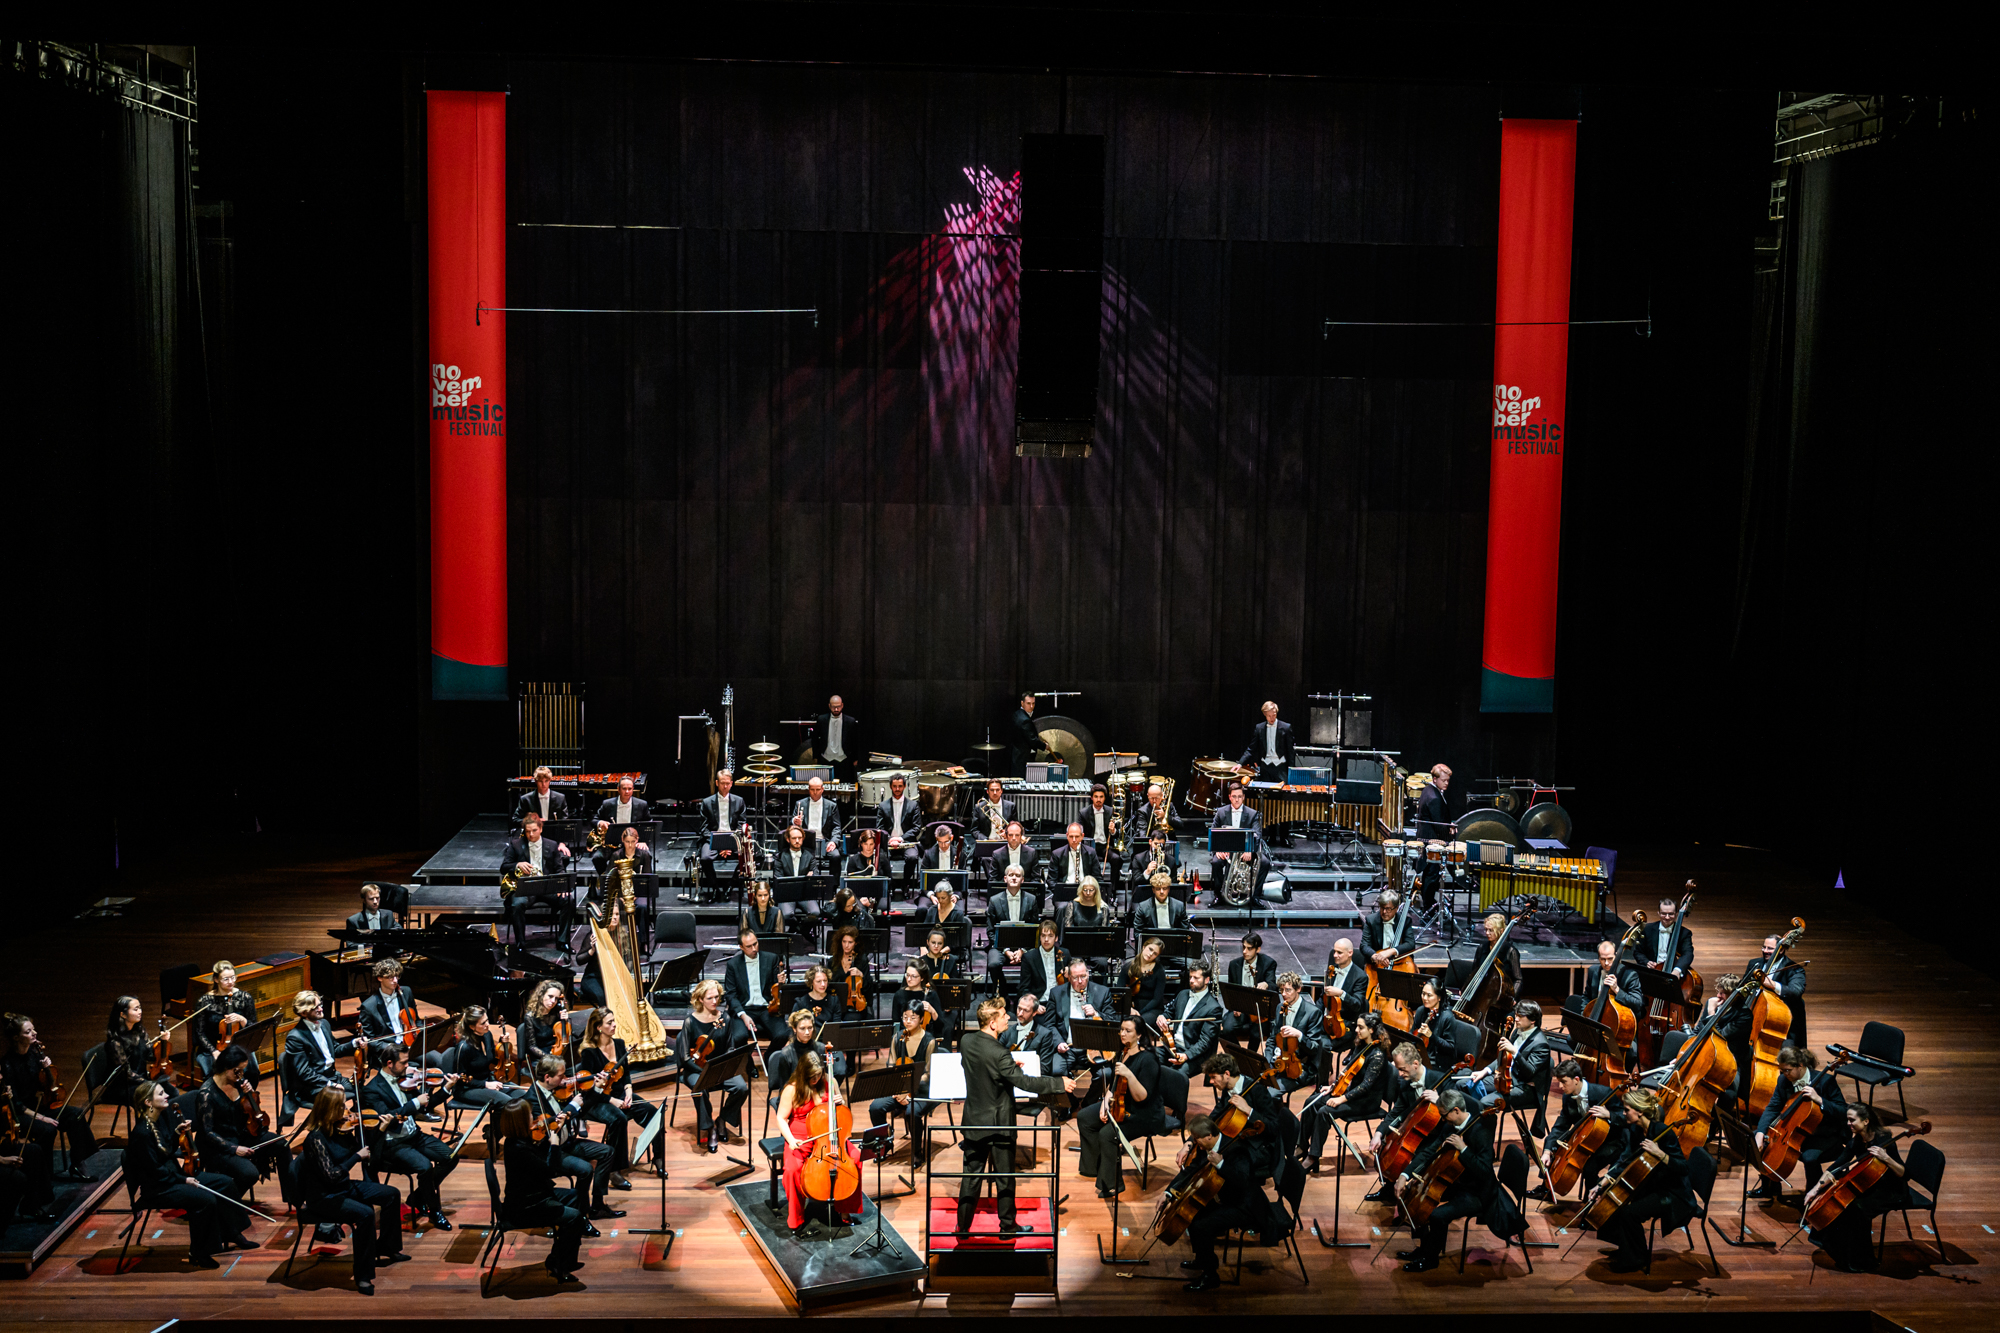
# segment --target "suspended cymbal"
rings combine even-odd
[[[777,743],[767,742],[757,742],[748,746],[748,750],[752,753],[770,753],[774,754],[780,752],[780,747]]]
[[[1008,748],[1000,743],[985,742],[973,745],[971,749],[976,752],[998,752]]]

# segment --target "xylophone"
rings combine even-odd
[[[1476,872],[1479,888],[1479,904],[1482,911],[1520,894],[1533,894],[1557,900],[1592,922],[1597,920],[1608,885],[1600,861],[1588,858],[1567,858],[1517,853],[1511,865],[1477,865]]]

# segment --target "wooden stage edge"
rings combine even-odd
[[[1565,1247],[1534,1252],[1534,1274],[1475,1224],[1468,1266],[1407,1275],[1384,1250],[1383,1210],[1359,1202],[1368,1182],[1352,1173],[1341,1182],[1340,1236],[1368,1248],[1324,1249],[1310,1229],[1300,1235],[1310,1286],[1273,1255],[1237,1287],[1192,1297],[1175,1282],[1131,1280],[1098,1262],[1098,1241],[1109,1247],[1110,1216],[1065,1152],[1058,1298],[866,1293],[812,1311],[818,1317],[1064,1315],[1074,1318],[1262,1316],[1285,1319],[1358,1313],[1469,1316],[1496,1328],[1545,1327],[1552,1313],[1614,1313],[1649,1328],[1660,1318],[1756,1321],[1761,1333],[1810,1318],[1817,1333],[1864,1327],[1930,1331],[2000,1327],[2000,1288],[1983,1271],[2000,1257],[2000,1169],[1989,1150],[2000,1114],[2000,1042],[1988,980],[1761,852],[1694,847],[1624,853],[1620,896],[1629,911],[1697,879],[1696,966],[1707,976],[1738,969],[1793,914],[1806,918],[1811,1040],[1853,1045],[1870,1018],[1905,1029],[1910,1117],[1928,1117],[1947,1160],[1936,1237],[1917,1214],[1913,1243],[1895,1218],[1881,1274],[1838,1274],[1797,1240],[1784,1248],[1709,1248],[1678,1235],[1661,1243],[1651,1275],[1609,1274],[1593,1240],[1562,1229],[1563,1214],[1531,1205],[1532,1237]],[[630,1210],[585,1247],[583,1282],[558,1290],[540,1269],[547,1242],[516,1232],[506,1237],[494,1280],[482,1296],[477,1265],[487,1207],[477,1162],[447,1183],[450,1234],[420,1228],[406,1238],[415,1262],[382,1271],[374,1299],[355,1294],[345,1253],[303,1261],[282,1278],[290,1225],[254,1224],[262,1248],[209,1273],[185,1270],[183,1229],[171,1221],[149,1226],[147,1257],[114,1272],[124,1195],[116,1190],[25,1279],[0,1283],[0,1328],[53,1323],[151,1331],[169,1320],[419,1319],[429,1326],[469,1320],[695,1318],[774,1322],[796,1315],[784,1282],[733,1210],[726,1186],[751,1180],[694,1146],[686,1097],[668,1134],[667,1222],[680,1233],[669,1251],[626,1228],[655,1225],[659,1206],[656,1182],[641,1174],[613,1202]],[[96,1039],[114,994],[138,994],[153,1014],[161,967],[317,946],[350,911],[361,879],[406,879],[422,854],[271,864],[251,871],[131,874],[119,891],[134,898],[123,917],[65,921],[15,937],[0,1006],[34,1015],[57,1058],[67,1064]],[[1120,1253],[1133,1253],[1167,1175],[1155,1168],[1145,1189],[1128,1170]],[[884,1212],[908,1245],[922,1250],[922,1180],[917,1195],[887,1200]],[[1751,1237],[1781,1244],[1793,1233],[1794,1214],[1750,1206]],[[1302,1213],[1332,1230],[1335,1181],[1326,1175],[1309,1182]],[[1715,1189],[1717,1223],[1733,1237],[1741,1167],[1730,1167]],[[1185,1246],[1152,1253],[1149,1275],[1177,1277]],[[1892,1089],[1876,1100],[1894,1114]]]

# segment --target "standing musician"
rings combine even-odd
[[[1040,923],[1036,948],[1025,952],[1021,959],[1021,989],[1046,1003],[1051,1001],[1056,991],[1064,985],[1069,960],[1067,954],[1058,944],[1059,932],[1055,921],[1045,919]]]
[[[1356,964],[1353,941],[1344,937],[1336,939],[1329,952],[1327,983],[1323,992],[1323,1009],[1338,1003],[1342,1020],[1350,1026],[1367,1008],[1365,970]],[[1347,1050],[1352,1044],[1351,1035],[1332,1040],[1330,1049],[1336,1052]]]
[[[349,930],[369,932],[398,929],[400,924],[396,914],[381,907],[381,890],[376,884],[364,884],[360,891],[361,910],[347,918],[346,925]]]
[[[596,813],[597,832],[607,834],[617,825],[629,830],[634,825],[648,822],[649,803],[641,798],[636,798],[634,781],[629,777],[621,779],[616,797],[608,797],[601,802]],[[650,849],[640,845],[650,857]]]
[[[999,947],[997,928],[1004,925],[1027,925],[1041,921],[1043,911],[1040,898],[1024,888],[1024,871],[1017,865],[1007,865],[1003,871],[1001,889],[987,898],[988,931],[994,940],[986,955],[988,975],[997,975],[1003,965],[1021,965],[1026,951],[1018,949],[1004,950]]]
[[[699,858],[702,881],[712,889],[718,886],[718,858],[732,867],[739,858],[735,850],[716,851],[712,841],[713,834],[737,835],[744,827],[746,806],[743,798],[732,794],[733,771],[727,768],[717,770],[715,778],[715,792],[700,802],[701,820],[701,838]]]
[[[1430,769],[1431,782],[1422,789],[1414,819],[1414,826],[1422,838],[1429,840],[1448,840],[1456,837],[1457,827],[1450,814],[1448,794],[1453,772],[1446,764],[1438,763]],[[1440,882],[1440,865],[1426,856],[1420,866],[1419,892],[1425,910],[1433,909],[1437,904]]]
[[[1643,1150],[1661,1157],[1646,1178],[1636,1186],[1630,1199],[1598,1229],[1600,1239],[1617,1247],[1607,1266],[1615,1273],[1635,1272],[1647,1262],[1646,1221],[1659,1217],[1662,1235],[1679,1227],[1696,1215],[1699,1207],[1687,1182],[1686,1163],[1676,1130],[1661,1121],[1659,1096],[1650,1089],[1637,1088],[1624,1091],[1620,1097],[1627,1130],[1619,1161],[1607,1173],[1606,1180],[1615,1179]]]
[[[785,979],[783,966],[762,956],[757,928],[747,922],[739,928],[739,952],[725,964],[723,986],[728,1008],[743,1024],[747,1035],[774,1042],[781,1040],[781,1024],[769,1008],[771,988]]]
[[[580,1068],[594,1077],[592,1086],[583,1092],[583,1117],[606,1126],[602,1137],[613,1153],[607,1187],[628,1190],[632,1187],[622,1173],[632,1168],[627,1126],[634,1123],[644,1129],[658,1112],[656,1105],[636,1095],[632,1085],[627,1043],[617,1036],[617,1016],[607,1008],[594,1009],[587,1024],[579,1059]],[[656,1134],[652,1147],[655,1176],[665,1180],[664,1140]],[[605,1078],[606,1072],[615,1068],[619,1073],[615,1080]]]
[[[539,983],[531,993],[524,1008],[522,1020],[516,1027],[516,1034],[521,1043],[521,1059],[531,1067],[544,1056],[557,1054],[559,1032],[564,1056],[573,1059],[573,1053],[569,1050],[563,986],[558,982],[550,980]]]
[[[106,1033],[102,1057],[108,1068],[108,1077],[95,1094],[92,1101],[126,1101],[138,1084],[147,1080],[151,1054],[151,1044],[143,1027],[143,1008],[137,997],[122,994],[114,1001],[106,1021]]]
[[[512,1102],[526,1097],[529,1090],[500,1081],[494,1069],[499,1035],[495,1030],[485,1009],[479,1006],[468,1006],[461,1014],[458,1023],[460,1040],[455,1050],[454,1069],[465,1077],[466,1085],[456,1094],[459,1101],[479,1104],[496,1104]],[[521,1068],[530,1070],[540,1068],[542,1061],[532,1065],[523,1064]],[[559,1058],[556,1062],[560,1069],[563,1063]]]
[[[56,1107],[51,1096],[42,1090],[43,1071],[54,1068],[51,1060],[42,1049],[33,1019],[12,1011],[4,1015],[6,1047],[0,1062],[7,1085],[32,1121],[23,1127],[31,1144],[52,1151],[54,1140],[59,1133],[68,1145],[66,1170],[54,1174],[57,1179],[80,1182],[94,1181],[85,1165],[98,1148],[89,1113],[80,1105]]]
[[[1108,1113],[1116,1080],[1123,1079],[1127,1114],[1122,1126],[1126,1140],[1165,1132],[1164,1100],[1160,1095],[1160,1066],[1156,1055],[1144,1045],[1144,1028],[1139,1019],[1130,1015],[1121,1021],[1119,1030],[1120,1048],[1113,1062],[1096,1066],[1104,1076],[1098,1098],[1082,1108],[1077,1117],[1080,1146],[1079,1174],[1095,1177],[1098,1198],[1109,1200],[1122,1194],[1123,1149],[1117,1128]]]
[[[1023,692],[1010,721],[1010,744],[1011,774],[1017,777],[1024,776],[1027,762],[1034,753],[1043,748],[1038,729],[1033,720],[1037,697],[1031,692]]]
[[[788,1222],[795,1240],[806,1235],[804,1170],[816,1139],[810,1126],[812,1112],[823,1108],[831,1132],[835,1104],[841,1100],[837,1078],[829,1080],[825,1058],[815,1049],[807,1049],[791,1069],[778,1099],[778,1123],[787,1144],[783,1175],[788,1204]],[[856,1168],[856,1182],[853,1192],[841,1199],[830,1200],[835,1224],[835,1239],[851,1234],[851,1224],[861,1216],[864,1204],[859,1175],[860,1149],[850,1138],[843,1146],[846,1155]]]
[[[876,829],[883,837],[889,858],[902,862],[907,880],[914,880],[920,855],[918,843],[922,820],[920,806],[915,798],[906,796],[906,780],[903,774],[898,773],[890,779],[890,797],[876,806]]]
[[[531,812],[524,818],[522,836],[509,841],[503,853],[500,867],[501,873],[518,878],[539,877],[564,873],[571,868],[571,855],[566,845],[559,843],[552,845],[542,837],[543,820]],[[524,895],[509,895],[507,909],[516,944],[526,941],[526,915],[528,900]]]
[[[794,808],[791,827],[803,830],[809,847],[830,857],[837,857],[841,854],[840,835],[840,816],[837,803],[825,797],[825,782],[816,775],[807,782],[807,795],[799,798]]]
[[[524,1224],[554,1228],[555,1243],[543,1266],[558,1283],[575,1282],[581,1241],[587,1230],[595,1231],[586,1220],[584,1205],[575,1190],[557,1185],[557,1173],[551,1165],[558,1150],[552,1137],[539,1142],[533,1137],[530,1107],[522,1101],[497,1112],[493,1134],[505,1138],[501,1151],[506,1169],[506,1192],[502,1212]]]
[[[1894,1135],[1884,1129],[1873,1107],[1857,1103],[1846,1106],[1843,1146],[1837,1156],[1827,1161],[1822,1184],[1809,1190],[1801,1213],[1815,1202],[1819,1190],[1866,1156],[1882,1161],[1887,1173],[1842,1212],[1829,1226],[1808,1230],[1810,1242],[1827,1252],[1841,1272],[1871,1272],[1879,1266],[1871,1239],[1874,1219],[1910,1205],[1903,1160]]]
[[[1217,809],[1211,821],[1210,830],[1246,830],[1249,834],[1249,850],[1236,854],[1238,859],[1246,863],[1256,860],[1261,837],[1261,812],[1245,806],[1245,788],[1241,782],[1232,782],[1228,789],[1228,804]],[[1219,888],[1228,875],[1228,856],[1224,854],[1211,855],[1211,888]]]
[[[759,879],[748,890],[746,904],[739,918],[739,927],[751,929],[760,934],[779,935],[786,933],[785,918],[781,908],[773,901],[772,881]]]
[[[1806,1009],[1803,1000],[1806,989],[1806,967],[1788,956],[1777,968],[1764,976],[1763,987],[1785,1002],[1792,1017],[1786,1041],[1803,1048],[1807,1043]],[[1761,955],[1746,966],[1745,973],[1775,956],[1779,942],[1777,936],[1767,936],[1763,942]],[[1748,1004],[1736,1007],[1748,1014]],[[1749,1068],[1747,1061],[1742,1068]]]
[[[280,1084],[283,1096],[283,1116],[287,1124],[298,1109],[310,1106],[321,1091],[332,1086],[348,1096],[353,1092],[351,1081],[337,1073],[335,1062],[339,1057],[351,1055],[357,1044],[354,1040],[336,1041],[326,1019],[323,999],[316,991],[304,990],[293,997],[293,1010],[299,1021],[287,1036],[279,1062]]]
[[[382,1042],[374,1047],[370,1062],[377,1072],[361,1090],[361,1108],[376,1118],[372,1132],[364,1125],[363,1139],[372,1145],[377,1173],[409,1173],[415,1181],[408,1203],[417,1214],[428,1215],[433,1230],[450,1231],[455,1227],[443,1214],[441,1184],[460,1161],[443,1141],[419,1128],[419,1118],[448,1103],[457,1075],[435,1089],[410,1097],[405,1090],[410,1082],[410,1049],[399,1042]]]
[[[1353,1041],[1348,1063],[1361,1060],[1362,1066],[1350,1081],[1345,1092],[1334,1093],[1335,1082],[1329,1080],[1305,1106],[1300,1117],[1310,1126],[1309,1150],[1306,1157],[1308,1174],[1318,1174],[1328,1135],[1337,1123],[1374,1119],[1381,1115],[1383,1097],[1391,1091],[1392,1075],[1389,1031],[1375,1014],[1363,1014],[1354,1021],[1351,1033]]]
[[[1093,783],[1090,794],[1090,804],[1082,813],[1086,839],[1092,843],[1100,861],[1106,868],[1110,879],[1116,883],[1117,870],[1111,850],[1111,831],[1115,815],[1107,806],[1108,790],[1102,783]]]
[[[1662,898],[1659,903],[1658,918],[1643,927],[1635,951],[1638,961],[1668,971],[1676,977],[1684,976],[1687,970],[1692,967],[1695,953],[1691,932],[1684,928],[1680,931],[1680,940],[1670,960],[1668,954],[1678,914],[1678,904],[1673,898]]]
[[[988,861],[987,874],[989,882],[1000,883],[1008,867],[1017,867],[1022,871],[1024,880],[1033,876],[1039,862],[1039,852],[1033,845],[1026,842],[1023,826],[1020,820],[1014,819],[1005,824],[1004,845],[995,851]]]
[[[1051,867],[1052,881],[1078,886],[1085,877],[1102,880],[1103,868],[1094,847],[1085,841],[1083,825],[1072,821],[1066,828],[1066,845],[1056,848],[1052,856]]]
[[[1607,1086],[1587,1080],[1582,1065],[1573,1058],[1555,1066],[1554,1081],[1561,1098],[1559,1114],[1542,1149],[1541,1162],[1545,1172],[1554,1165],[1554,1156],[1568,1146],[1572,1136],[1591,1118],[1613,1122],[1614,1131],[1625,1122],[1622,1113],[1614,1115],[1613,1094]],[[1622,1137],[1615,1132],[1607,1136],[1605,1142],[1583,1165],[1581,1175],[1585,1194],[1594,1189],[1603,1172],[1622,1155]],[[1526,1195],[1541,1202],[1553,1202],[1553,1196],[1545,1179]]]
[[[1503,1237],[1518,1234],[1527,1226],[1495,1179],[1491,1131],[1483,1119],[1473,1114],[1465,1094],[1447,1090],[1437,1098],[1443,1119],[1412,1158],[1396,1185],[1399,1193],[1423,1177],[1434,1159],[1446,1148],[1456,1149],[1463,1168],[1423,1225],[1417,1228],[1418,1246],[1397,1253],[1407,1272],[1425,1272],[1436,1267],[1454,1221],[1465,1216],[1486,1217],[1489,1228]]]
[[[240,1018],[244,1027],[256,1020],[256,1003],[254,997],[239,989],[236,970],[229,960],[218,960],[211,970],[213,985],[203,1002],[203,1011],[192,1025],[195,1066],[203,1076],[210,1072],[215,1057],[226,1039],[221,1032],[220,1025],[226,1017]],[[254,1082],[257,1076],[257,1069],[253,1063],[248,1076]]]
[[[652,873],[654,866],[652,855],[648,846],[641,841],[637,827],[627,824],[621,829],[617,845],[603,847],[592,853],[592,862],[600,877],[611,876],[615,862],[621,859],[632,860],[634,873]]]
[[[379,990],[361,1000],[360,1023],[363,1038],[370,1043],[391,1039],[401,1044],[406,1032],[414,1032],[422,1028],[412,990],[399,982],[404,966],[396,958],[385,958],[376,962],[371,969]]]
[[[1018,1068],[999,1036],[1009,1024],[1007,1003],[996,996],[982,1000],[976,1012],[976,1029],[966,1034],[961,1053],[967,1091],[961,1130],[963,1154],[956,1224],[958,1234],[970,1233],[983,1183],[982,1174],[992,1173],[997,1202],[998,1228],[1002,1236],[1032,1231],[1017,1222],[1014,1173],[1015,1089],[1047,1095],[1064,1091],[1079,1095],[1089,1087],[1090,1075],[1080,1069],[1066,1081],[1049,1075],[1029,1076]]]
[[[585,1194],[582,1178],[590,1177],[588,1219],[592,1221],[625,1216],[623,1211],[610,1208],[606,1203],[615,1151],[610,1145],[590,1142],[575,1122],[583,1110],[582,1099],[567,1076],[563,1061],[549,1056],[536,1065],[527,1101],[533,1115],[547,1117],[551,1171],[570,1178],[581,1196]],[[594,1229],[587,1227],[584,1234],[589,1236]]]
[[[1175,1051],[1164,1058],[1169,1066],[1199,1069],[1217,1046],[1222,1008],[1219,998],[1211,987],[1208,963],[1193,960],[1188,967],[1188,983],[1153,1020],[1158,1029],[1172,1034]]]
[[[1286,781],[1289,768],[1296,763],[1293,726],[1278,720],[1279,707],[1274,701],[1266,701],[1262,706],[1263,721],[1254,726],[1251,742],[1238,760],[1238,767],[1248,769],[1254,764],[1258,780],[1282,783]]]
[[[309,1211],[318,1217],[353,1229],[353,1270],[358,1293],[372,1296],[375,1267],[409,1261],[411,1256],[402,1252],[402,1197],[399,1189],[364,1179],[352,1180],[348,1174],[357,1161],[372,1161],[372,1150],[353,1134],[356,1127],[349,1124],[348,1095],[339,1087],[325,1086],[316,1093],[306,1124],[307,1135],[299,1151],[297,1171],[302,1217]],[[375,1216],[380,1207],[380,1227]]]
[[[1480,941],[1471,960],[1454,959],[1447,970],[1446,983],[1448,988],[1456,989],[1465,985],[1480,969],[1496,946],[1508,924],[1508,917],[1497,912],[1488,914],[1482,921],[1484,939]],[[1510,941],[1502,947],[1495,966],[1505,977],[1511,991],[1518,994],[1521,976],[1519,947]],[[1469,1002],[1472,997],[1463,995],[1461,1000]]]
[[[838,1006],[849,1015],[869,1012],[873,1004],[867,1003],[875,992],[875,973],[862,945],[858,927],[848,925],[838,929],[830,939],[828,968],[840,993],[836,998]],[[859,977],[864,1007],[857,1011],[852,1001],[852,981]]]
[[[212,1257],[217,1251],[258,1249],[244,1233],[249,1214],[238,1204],[218,1195],[229,1186],[228,1178],[208,1173],[189,1175],[177,1155],[174,1139],[178,1119],[172,1112],[167,1085],[143,1078],[130,1095],[135,1122],[123,1152],[123,1177],[135,1185],[138,1208],[182,1210],[189,1229],[188,1262],[193,1269],[217,1269],[221,1265]]]
[[[259,1132],[250,1121],[245,1096],[255,1089],[250,1074],[256,1063],[253,1053],[241,1047],[227,1047],[216,1057],[210,1077],[194,1092],[193,1111],[199,1157],[205,1173],[213,1173],[228,1182],[214,1187],[238,1201],[267,1173],[276,1172],[280,1181],[281,1196],[288,1205],[298,1203],[293,1156],[290,1146],[269,1128]]]
[[[691,1091],[700,1081],[707,1061],[729,1051],[749,1036],[741,1021],[730,1016],[723,1008],[725,986],[711,978],[700,981],[690,992],[690,1012],[677,1036],[675,1052],[680,1084]],[[712,1154],[720,1151],[720,1138],[741,1139],[742,1108],[750,1093],[747,1077],[737,1074],[722,1084],[721,1131],[718,1135],[709,1093],[692,1095],[697,1117],[696,1144]]]
[[[1057,1051],[1058,1032],[1054,1025],[1035,1021],[1045,1012],[1039,998],[1026,990],[1016,997],[1014,1014],[1000,1039],[1010,1052],[1032,1052],[1037,1056],[1039,1072],[1051,1074],[1062,1072],[1063,1058]]]
[[[1266,1035],[1265,1058],[1275,1061],[1283,1039],[1296,1037],[1303,1071],[1297,1079],[1281,1075],[1275,1080],[1279,1092],[1285,1094],[1317,1080],[1323,1072],[1330,1045],[1323,1031],[1321,1010],[1304,996],[1303,980],[1295,973],[1287,971],[1278,976],[1279,1005],[1274,1023],[1275,1030]]]
[[[1779,1084],[1758,1121],[1755,1141],[1760,1153],[1766,1148],[1769,1131],[1799,1097],[1818,1103],[1823,1113],[1818,1127],[1806,1138],[1799,1159],[1808,1189],[1817,1184],[1822,1174],[1822,1162],[1837,1155],[1849,1137],[1845,1117],[1846,1102],[1834,1075],[1818,1071],[1818,1058],[1811,1050],[1787,1044],[1780,1049],[1777,1059]],[[1767,1175],[1760,1187],[1749,1194],[1753,1198],[1779,1198],[1781,1182]]]
[[[836,783],[851,783],[855,781],[856,767],[855,756],[867,753],[858,720],[844,712],[842,696],[834,695],[829,699],[827,712],[817,716],[812,737],[813,752],[819,763],[832,767]]]
[[[1107,988],[1091,981],[1088,964],[1078,958],[1070,963],[1068,984],[1057,995],[1050,1012],[1051,1021],[1060,1027],[1057,1050],[1071,1069],[1083,1068],[1083,1058],[1073,1051],[1070,1038],[1070,1024],[1073,1019],[1100,1020],[1110,1013],[1110,994]]]
[[[1156,871],[1150,880],[1150,896],[1138,902],[1133,908],[1132,923],[1136,930],[1185,930],[1190,928],[1188,908],[1185,903],[1172,897],[1173,880],[1165,871]]]
[[[1162,963],[1165,943],[1156,937],[1149,937],[1143,941],[1136,956],[1126,962],[1122,970],[1122,979],[1129,1011],[1140,1018],[1144,1027],[1151,1027],[1166,1009],[1166,969]]]
[[[1262,1233],[1270,1224],[1270,1205],[1259,1184],[1251,1138],[1242,1136],[1221,1140],[1214,1122],[1206,1115],[1196,1115],[1186,1125],[1188,1144],[1178,1164],[1184,1169],[1195,1167],[1202,1156],[1219,1172],[1223,1183],[1214,1200],[1201,1208],[1187,1225],[1186,1232],[1194,1257],[1182,1264],[1195,1274],[1183,1289],[1197,1294],[1221,1287],[1215,1244],[1217,1237],[1233,1228]]]
[[[1422,1102],[1438,1102],[1441,1088],[1448,1076],[1444,1071],[1427,1066],[1422,1054],[1413,1043],[1403,1042],[1392,1047],[1391,1059],[1396,1076],[1390,1083],[1383,1117],[1369,1145],[1369,1155],[1377,1157],[1401,1130],[1408,1117]],[[1394,1197],[1390,1182],[1385,1183],[1365,1197],[1365,1202],[1392,1202]],[[1393,1031],[1385,1023],[1381,1029],[1386,1035]]]
[[[924,1097],[928,1089],[928,1065],[938,1043],[923,1023],[924,1009],[914,1005],[903,1008],[891,1047],[891,1061],[896,1066],[915,1066],[918,1070],[916,1095],[901,1093],[875,1099],[869,1105],[870,1124],[875,1127],[887,1123],[894,1114],[904,1118],[913,1166],[924,1166],[927,1161],[922,1126],[935,1104]]]
[[[1382,890],[1377,898],[1375,914],[1365,918],[1363,925],[1363,950],[1369,961],[1379,968],[1388,967],[1399,957],[1416,949],[1415,928],[1401,894],[1390,886]]]
[[[1063,930],[1076,929],[1099,929],[1109,927],[1115,920],[1114,910],[1101,899],[1099,880],[1087,876],[1078,884],[1075,898],[1061,905],[1060,918]]]
[[[565,819],[567,813],[568,797],[564,792],[551,790],[552,776],[550,768],[545,765],[536,767],[533,774],[533,790],[523,793],[516,802],[512,816],[518,825],[529,813],[535,814],[544,821]]]

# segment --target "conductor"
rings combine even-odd
[[[964,1176],[960,1183],[956,1230],[961,1234],[969,1233],[982,1187],[981,1172],[994,1174],[999,1230],[1002,1235],[1032,1232],[1033,1228],[1016,1222],[1014,1155],[1015,1088],[1038,1093],[1083,1092],[1089,1088],[1092,1074],[1086,1067],[1068,1079],[1026,1075],[1018,1068],[999,1039],[1010,1019],[1007,1001],[997,996],[982,1001],[977,1010],[978,1029],[966,1035],[960,1045],[967,1090],[962,1129]]]

